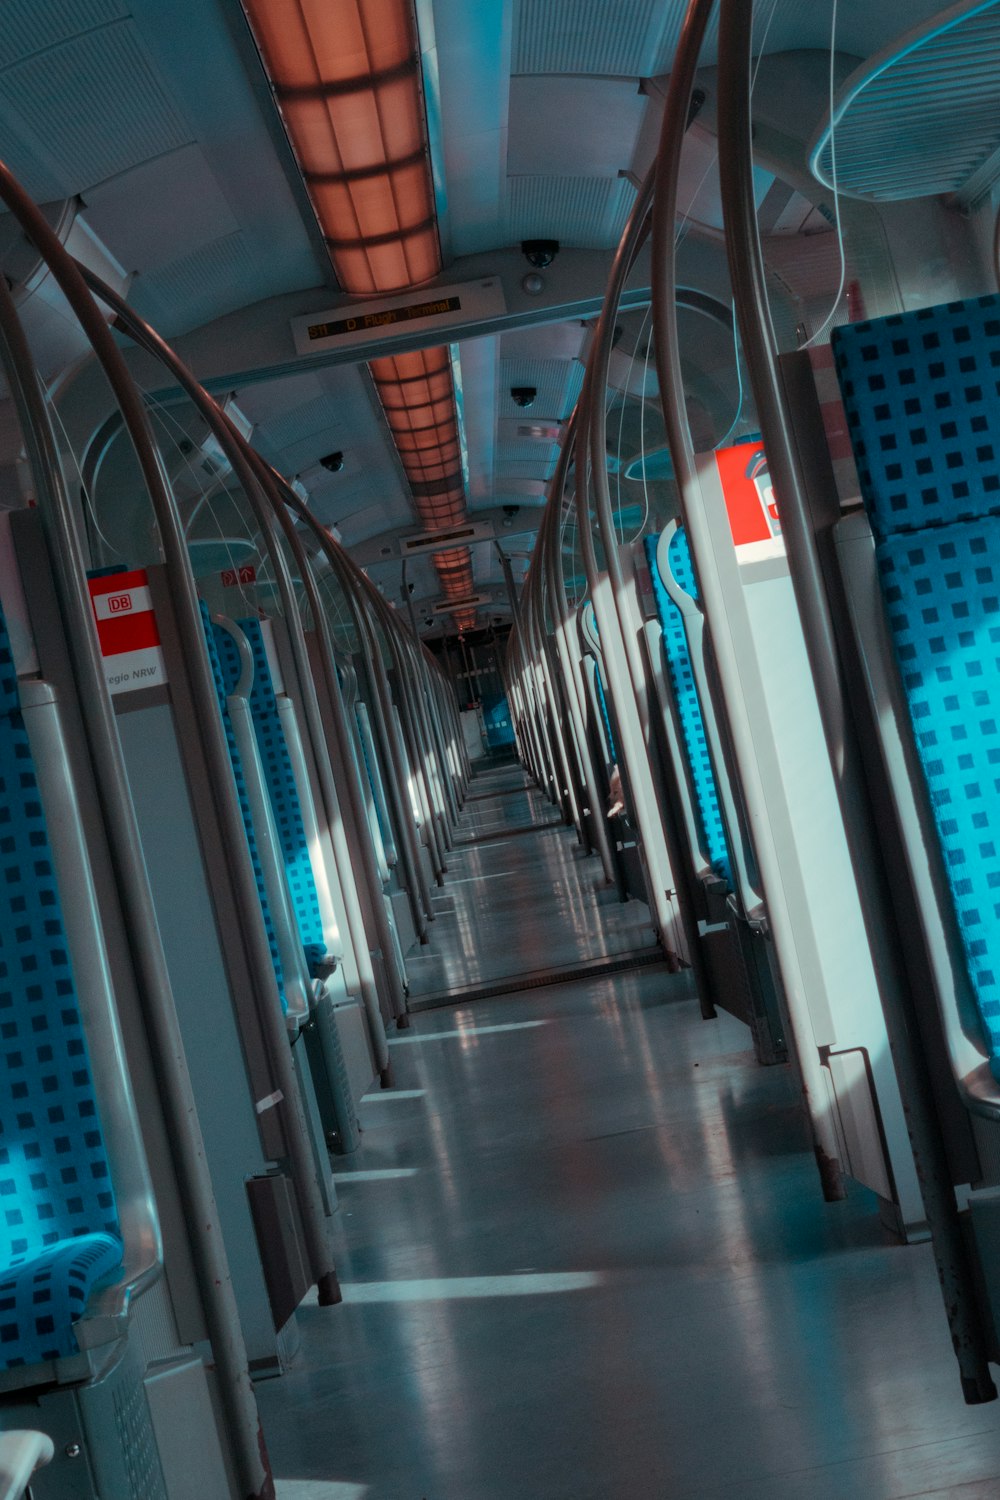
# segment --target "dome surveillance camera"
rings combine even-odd
[[[544,269],[551,265],[559,251],[560,246],[558,240],[540,239],[531,239],[522,241],[521,250],[531,266],[538,270]]]
[[[519,512],[519,506],[515,505],[505,505],[502,507],[504,516],[513,519]]]
[[[344,455],[342,451],[335,451],[319,458],[320,465],[330,472],[335,473],[341,471],[344,466]]]
[[[528,386],[511,386],[510,391],[511,397],[517,406],[523,408],[528,408],[532,406],[537,395],[537,388]]]

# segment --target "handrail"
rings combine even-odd
[[[131,960],[135,970],[147,1031],[156,1059],[161,1102],[168,1125],[179,1185],[189,1224],[200,1226],[191,1239],[201,1297],[219,1378],[221,1405],[240,1484],[248,1497],[264,1497],[269,1480],[260,1444],[257,1408],[211,1180],[145,864],[93,624],[91,606],[82,584],[87,571],[75,516],[64,489],[55,442],[29,348],[8,289],[0,277],[0,359],[17,410],[51,556],[55,586],[79,691],[80,706],[115,871]],[[0,164],[0,179],[10,190],[21,192],[5,167]]]
[[[373,847],[366,833],[366,819],[358,768],[337,672],[336,657],[328,620],[308,555],[289,511],[299,512],[300,502],[290,487],[257,454],[250,450],[265,490],[298,565],[313,616],[318,652],[332,717],[335,746],[342,768],[342,784],[346,793],[341,810],[342,818],[351,822],[360,854],[372,926],[370,938],[357,890],[351,884],[351,855],[341,817],[332,818],[331,832],[343,863],[342,888],[357,921],[371,983],[362,990],[371,1027],[381,1034],[378,1043],[382,1087],[390,1086],[392,1073],[371,960],[372,947],[386,955],[385,970],[390,989],[389,1007],[397,1019],[405,1014],[406,1000],[393,965],[387,961],[392,944]],[[301,507],[321,543],[332,540],[305,507]],[[328,794],[336,798],[330,756],[323,756],[322,773],[331,777]],[[325,733],[320,725],[320,744],[325,746]]]
[[[754,886],[747,866],[740,821],[730,783],[725,771],[725,762],[718,727],[714,720],[714,704],[700,640],[696,651],[689,635],[689,647],[695,684],[701,704],[701,710],[718,792],[723,809],[723,818],[736,877],[737,893],[742,913],[746,917],[754,917],[761,905],[761,898]],[[704,616],[698,605],[678,584],[669,566],[660,564],[661,547],[666,558],[666,549],[678,523],[673,521],[663,531],[657,549],[657,564],[664,587],[682,614],[687,631],[689,622],[704,630]],[[706,704],[713,710],[706,714]]]
[[[768,326],[764,269],[756,221],[750,103],[753,8],[741,0],[721,0],[719,95],[719,163],[727,246],[738,321],[771,475],[780,503],[791,576],[855,875],[863,894],[862,909],[869,929],[892,909],[856,740],[848,720],[846,698],[829,605],[809,513],[799,455]],[[894,969],[878,987],[891,1023],[894,1061],[906,1107],[907,1125],[932,1235],[938,1270],[967,1402],[996,1398],[983,1331],[975,1314],[976,1294],[951,1183],[926,1060],[919,1045],[913,999],[904,976],[897,945],[887,955]]]
[[[550,498],[543,524],[543,561],[553,613],[554,635],[563,673],[579,761],[590,806],[603,873],[609,884],[615,881],[614,865],[604,808],[598,787],[585,729],[585,713],[575,640],[574,626],[566,594],[562,555],[562,538],[569,506],[566,494],[567,479],[576,441],[578,407],[574,409],[569,420],[550,489]]]
[[[54,1458],[54,1443],[48,1435],[38,1431],[23,1429],[11,1429],[0,1434],[0,1500],[22,1500],[33,1475]]]
[[[326,1306],[340,1300],[304,1113],[287,1038],[266,933],[204,639],[199,605],[182,527],[141,398],[118,347],[78,267],[5,166],[0,166],[0,194],[50,267],[55,280],[85,332],[120,410],[149,496],[163,552],[165,570],[194,708],[200,747],[206,763],[216,813],[222,825],[223,847],[243,942],[249,959],[257,1011],[274,1080],[283,1098],[279,1117],[300,1203],[303,1231],[320,1303]]]
[[[619,730],[618,765],[641,847],[647,886],[647,895],[657,935],[669,962],[678,963],[672,933],[681,916],[675,905],[676,881],[672,887],[665,883],[673,879],[665,811],[652,772],[648,747],[652,740],[648,715],[644,716],[639,704],[645,699],[645,685],[633,675],[629,654],[630,630],[623,628],[624,609],[619,614],[620,598],[616,595],[611,572],[600,570],[591,523],[588,472],[593,466],[593,452],[589,441],[591,413],[595,403],[603,402],[603,387],[599,385],[600,358],[596,339],[580,396],[581,428],[579,443],[575,500],[578,517],[578,530],[591,599],[599,625],[610,699],[614,708]]]
[[[782,888],[780,865],[772,842],[767,805],[744,712],[743,687],[728,624],[722,584],[715,563],[708,519],[705,515],[686,414],[675,295],[677,193],[684,124],[689,111],[701,46],[715,0],[689,0],[670,78],[661,127],[652,218],[653,335],[667,443],[671,455],[681,509],[709,625],[731,742],[735,747],[757,856],[772,917]],[[838,1138],[826,1103],[828,1089],[814,1042],[793,939],[784,922],[776,922],[772,929],[788,1002],[790,1030],[799,1067],[803,1099],[811,1126],[820,1177],[827,1197],[843,1197]]]
[[[371,620],[360,596],[360,582],[346,553],[325,530],[280,477],[275,477],[289,505],[311,530],[332,567],[351,612],[365,669],[376,735],[389,770],[388,787],[414,921],[419,936],[424,941],[433,910],[410,808],[406,804],[404,793],[408,778],[405,756],[391,713],[391,700],[381,653]],[[401,1000],[398,1011],[405,1013],[405,1000]]]
[[[239,678],[227,697],[227,707],[242,766],[259,863],[284,978],[286,1020],[296,1031],[309,1020],[313,998],[311,982],[281,855],[274,814],[264,779],[250,701],[255,671],[253,654],[246,636],[236,623],[222,614],[214,614],[211,621],[229,636],[238,652],[240,664]]]
[[[389,1078],[389,1059],[381,1020],[362,916],[350,876],[351,857],[342,832],[339,800],[325,743],[325,733],[301,622],[286,559],[273,533],[274,517],[282,525],[300,569],[304,562],[285,526],[284,506],[268,491],[270,472],[171,348],[117,294],[81,265],[80,272],[96,294],[112,309],[120,326],[140,346],[163,363],[208,424],[231,465],[252,508],[266,542],[278,582],[309,733],[314,746],[340,882],[367,1013],[383,1083]],[[322,609],[309,568],[300,575],[319,631]],[[258,503],[258,491],[270,504]]]

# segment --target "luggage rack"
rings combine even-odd
[[[986,195],[1000,175],[1000,75],[995,65],[1000,40],[1000,0],[963,0],[901,36],[867,60],[842,83],[831,112],[809,147],[810,168],[819,182],[848,196],[875,202],[951,194],[957,207],[970,208]]]

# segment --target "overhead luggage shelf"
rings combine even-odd
[[[819,182],[852,197],[881,202],[952,193],[967,207],[983,197],[1000,175],[1000,72],[996,61],[1000,44],[1000,3],[996,0],[963,0],[906,33],[862,64],[840,87],[831,119],[825,120],[809,151],[810,167]]]

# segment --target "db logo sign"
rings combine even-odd
[[[109,614],[114,614],[132,611],[133,605],[132,597],[130,593],[124,593],[122,594],[108,596],[107,603]]]

